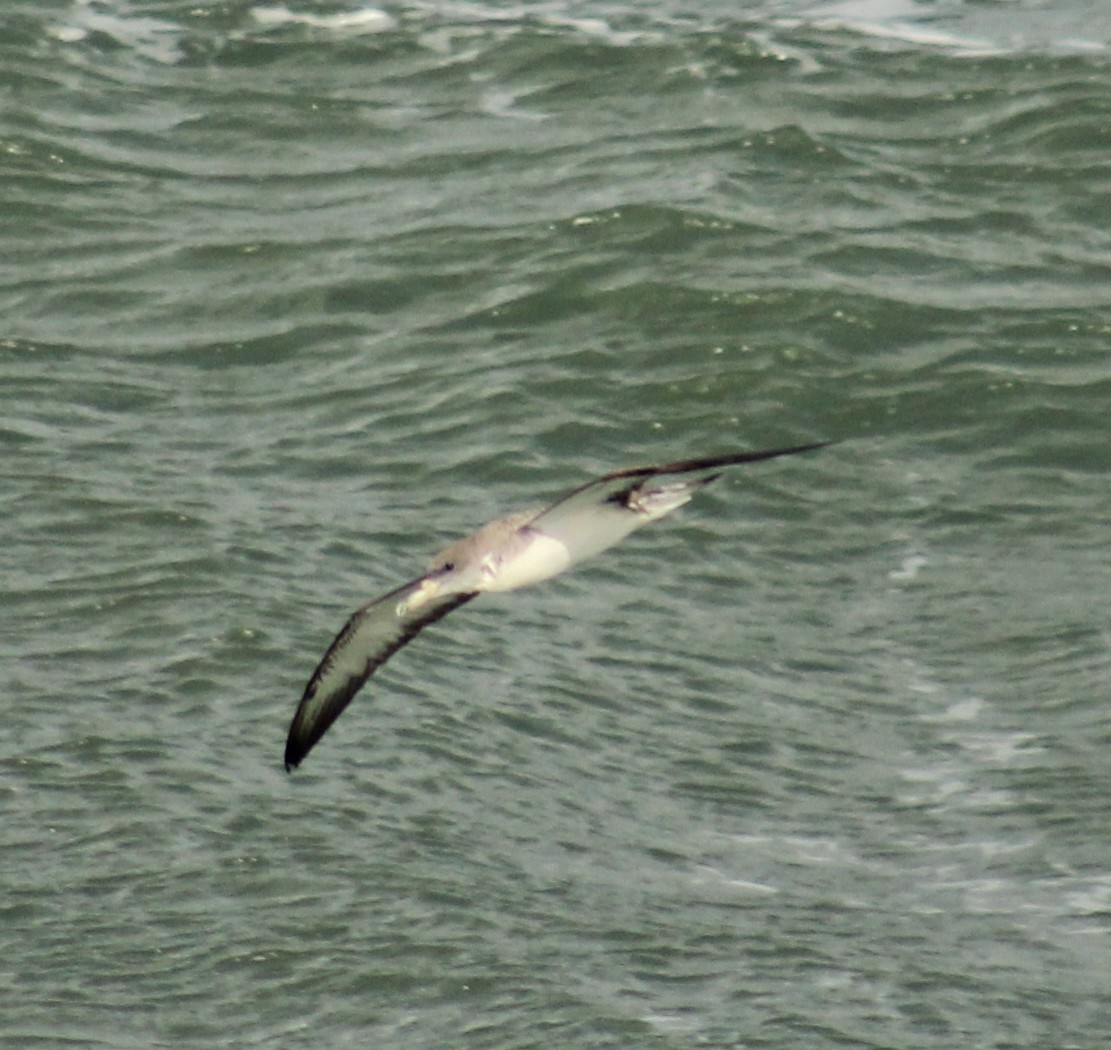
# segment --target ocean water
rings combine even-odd
[[[0,632],[5,726],[0,754],[0,1045],[15,1047],[735,1048],[1103,1048],[1111,1030],[1111,364],[1111,19],[1102,0],[689,3],[319,3],[9,0],[0,16]],[[430,629],[383,668],[293,776],[281,768],[284,733],[308,675],[352,608],[415,575],[444,541],[622,465],[834,438],[822,452],[735,469],[680,512],[571,574],[532,590],[477,601]]]

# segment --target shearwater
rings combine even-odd
[[[427,573],[367,603],[350,617],[323,657],[306,686],[289,729],[284,758],[287,771],[297,767],[374,672],[425,627],[484,592],[506,592],[546,580],[620,542],[635,529],[670,514],[690,500],[695,491],[717,479],[724,467],[810,451],[831,443],[819,442],[775,449],[730,454],[617,471],[578,487],[544,509],[512,514],[489,523],[471,535],[455,542],[436,555]]]

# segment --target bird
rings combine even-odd
[[[514,513],[495,520],[443,549],[433,558],[427,572],[365,604],[350,616],[310,677],[291,722],[284,752],[284,766],[289,773],[298,766],[380,666],[424,629],[483,593],[507,592],[547,580],[617,544],[636,529],[667,516],[691,500],[696,491],[716,480],[726,467],[812,451],[830,445],[830,440],[765,450],[739,452],[616,471],[579,486],[542,509]]]

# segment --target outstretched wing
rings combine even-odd
[[[567,547],[574,564],[611,547],[640,526],[664,516],[689,501],[694,491],[719,477],[721,468],[815,450],[831,442],[819,442],[782,448],[686,460],[660,465],[616,471],[578,487],[534,517],[526,526],[556,539]]]
[[[377,668],[423,629],[474,597],[475,593],[452,593],[418,603],[409,600],[423,592],[429,577],[420,577],[365,605],[353,614],[332,643],[308,682],[289,729],[284,758],[287,771],[297,767]]]

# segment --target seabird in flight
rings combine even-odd
[[[638,527],[666,516],[689,501],[695,492],[720,476],[721,468],[810,451],[831,443],[819,442],[769,450],[731,454],[613,472],[576,488],[543,510],[516,513],[489,523],[470,536],[453,543],[435,556],[428,572],[357,609],[337,635],[308,682],[289,729],[284,758],[287,771],[298,766],[377,668],[423,629],[483,592],[505,592],[546,580],[618,543]]]

